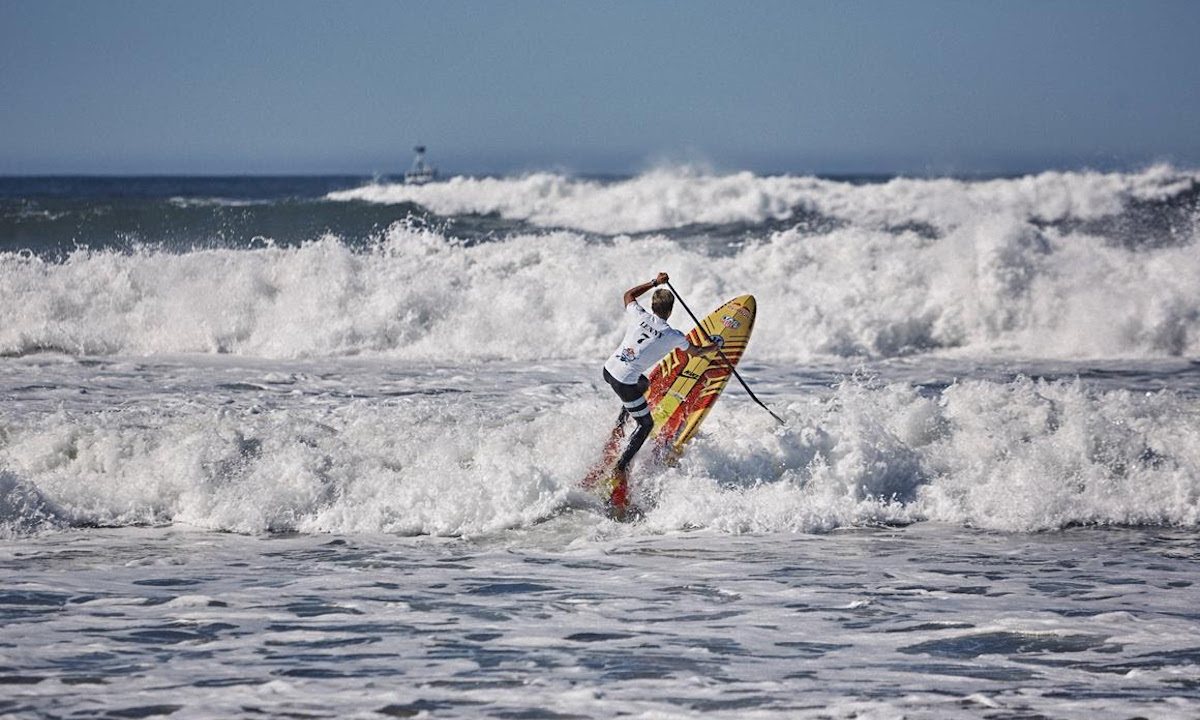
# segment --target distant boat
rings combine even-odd
[[[416,154],[409,171],[405,172],[404,177],[405,183],[417,185],[429,183],[437,179],[437,169],[426,163],[425,158],[426,146],[416,146],[414,150]]]

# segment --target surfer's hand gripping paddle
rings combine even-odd
[[[718,346],[716,352],[720,358],[724,361],[754,402],[765,410],[781,425],[786,425],[785,421],[776,414],[757,397],[737,371],[735,366],[728,359],[724,354],[720,346]],[[675,296],[693,320],[697,327],[702,328],[701,322],[688,306],[680,294],[672,285],[668,279],[665,283]]]

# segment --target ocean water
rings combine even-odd
[[[1130,173],[1061,172],[993,179],[766,176],[669,167],[633,177],[458,177],[419,188],[370,178],[5,178],[0,188],[0,714],[24,718],[424,717],[435,718],[1186,718],[1200,717],[1200,249],[1200,173],[1160,165]],[[614,524],[579,486],[619,409],[598,368],[620,338],[620,293],[663,269],[698,314],[742,292],[756,295],[760,313],[741,372],[756,394],[787,422],[782,426],[731,384],[677,467],[634,464],[633,493],[647,513],[640,523]]]

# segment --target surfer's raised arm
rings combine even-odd
[[[649,290],[660,285],[667,283],[669,279],[667,273],[659,272],[656,277],[652,280],[629,289],[623,294],[623,306],[628,306],[631,302],[635,302],[637,298]]]
[[[623,296],[623,305],[627,306],[649,290],[660,285],[668,284],[669,280],[668,274],[660,271],[653,280],[633,287],[626,291]],[[691,357],[713,355],[721,349],[721,344],[710,344],[696,345],[688,341],[688,346],[682,349]],[[670,304],[663,304],[664,313],[656,309],[656,313],[666,317],[670,315]]]

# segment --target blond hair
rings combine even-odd
[[[673,309],[674,297],[670,290],[659,288],[653,294],[651,304],[652,311],[662,319],[668,319]]]

